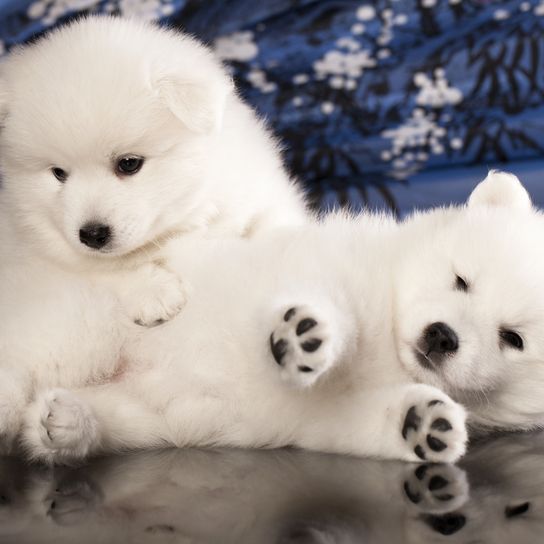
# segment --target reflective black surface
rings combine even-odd
[[[223,450],[219,451],[173,450],[99,459],[84,467],[47,469],[26,466],[13,459],[0,459],[0,543],[91,543],[276,544],[431,543],[435,542],[513,544],[544,543],[544,437],[540,435],[509,435],[476,445],[459,467],[433,465],[413,465],[318,454],[292,450],[270,451]]]

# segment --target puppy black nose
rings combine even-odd
[[[111,240],[111,231],[109,226],[103,224],[90,222],[84,225],[79,231],[79,238],[81,243],[93,249],[99,249],[105,246]]]
[[[440,322],[436,322],[428,326],[424,334],[424,339],[428,353],[438,353],[442,354],[454,352],[457,350],[459,345],[458,338],[454,330],[444,323]]]

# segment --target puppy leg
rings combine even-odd
[[[178,276],[169,270],[160,262],[146,263],[135,269],[124,273],[115,279],[115,290],[120,299],[123,308],[134,323],[144,327],[153,327],[170,320],[178,314],[186,303],[187,297],[186,287]]]
[[[312,418],[300,425],[296,445],[310,449],[340,453],[419,462],[446,463],[456,462],[466,451],[467,434],[465,410],[437,388],[421,384],[407,384],[367,390],[340,397],[336,396],[323,399],[319,403],[312,399]]]
[[[96,453],[165,446],[166,427],[161,416],[151,410],[141,401],[134,397],[120,383],[92,387],[73,392],[65,389],[51,389],[40,394],[26,412],[21,439],[22,444],[30,459],[51,464],[69,464],[85,458]]]
[[[331,301],[317,299],[313,304],[285,304],[274,312],[273,328],[269,336],[270,352],[273,360],[277,363],[281,377],[288,383],[300,387],[309,387],[313,385],[336,365],[354,348],[357,340],[355,320],[349,311]]]

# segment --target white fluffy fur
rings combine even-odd
[[[164,245],[175,244],[178,235],[248,237],[268,227],[305,221],[303,201],[285,174],[276,145],[258,119],[235,95],[229,77],[207,49],[189,37],[134,21],[103,17],[85,19],[55,31],[33,45],[13,51],[0,69],[0,96],[2,189],[0,195],[0,243],[2,254],[2,333],[0,342],[13,374],[28,373],[31,360],[37,372],[51,377],[79,372],[69,368],[57,369],[57,361],[79,360],[79,347],[72,345],[64,320],[68,321],[74,298],[64,299],[65,286],[82,280],[86,290],[75,295],[81,304],[113,308],[118,300],[131,320],[147,325],[172,318],[185,303],[186,289],[179,277],[168,270],[161,258]],[[111,374],[111,363],[104,357],[99,338],[90,338],[93,333],[102,336],[91,315],[87,325],[90,344],[80,344],[91,375]],[[101,221],[113,229],[113,241],[100,251],[89,249],[79,241],[79,230],[88,221]],[[21,401],[29,392],[6,383],[1,405],[9,434],[13,434]],[[134,176],[121,178],[114,171],[115,159],[126,154],[142,155],[145,159],[142,170]],[[36,308],[55,299],[60,323]],[[58,183],[50,168],[59,166],[69,174],[65,184]],[[58,346],[59,353],[44,348],[43,338]],[[21,333],[30,318],[33,332]],[[106,342],[109,351],[115,331]]]
[[[544,305],[540,296],[544,260],[536,250],[542,243],[542,222],[516,178],[495,173],[475,190],[469,206],[416,215],[401,226],[388,217],[331,218],[321,225],[305,225],[304,208],[284,173],[272,142],[249,110],[233,95],[226,76],[205,49],[186,37],[133,22],[103,18],[78,22],[11,56],[2,70],[2,207],[1,330],[0,430],[9,440],[18,432],[24,412],[22,439],[31,457],[49,462],[70,461],[96,452],[167,445],[298,446],[312,449],[409,460],[456,461],[466,448],[465,410],[453,398],[467,404],[480,424],[511,428],[529,428],[543,422],[542,371]],[[423,368],[414,354],[424,329],[435,321],[446,322],[459,333],[459,349],[433,370]],[[114,233],[113,243],[100,252],[87,250],[78,240],[79,227],[91,219],[109,223]],[[115,158],[126,153],[146,156],[143,170],[132,178],[119,178],[111,170]],[[522,352],[505,345],[498,335],[502,329],[517,330],[526,343]],[[274,361],[270,347],[286,339],[281,367]],[[58,183],[49,171],[55,165],[70,173],[65,185]],[[133,325],[170,319],[169,323],[150,330]],[[471,285],[466,293],[456,290],[456,274]],[[304,333],[296,330],[305,317],[317,323]],[[427,438],[430,433],[444,446],[433,450]],[[444,418],[451,429],[433,427]],[[292,322],[283,316],[294,307]],[[267,232],[271,226],[296,225]]]
[[[188,287],[166,264],[164,256],[181,237],[207,238],[250,237],[269,227],[305,223],[307,214],[301,197],[284,171],[276,143],[250,109],[235,94],[229,77],[211,53],[192,38],[135,21],[95,16],[56,30],[31,45],[15,50],[0,67],[0,161],[2,180],[0,195],[0,306],[2,367],[7,377],[0,385],[0,413],[3,431],[10,439],[19,427],[19,412],[32,394],[32,383],[75,384],[110,376],[118,367],[118,360],[110,355],[124,344],[124,325],[152,325],[172,318],[185,304]],[[90,220],[107,224],[113,232],[112,241],[98,251],[80,243],[79,230]],[[127,154],[145,158],[142,170],[133,176],[119,176],[115,168],[116,160]],[[51,171],[55,166],[69,173],[65,183],[59,182]],[[186,260],[199,259],[198,252],[184,256]],[[92,308],[91,312],[81,314],[81,308]]]
[[[53,31],[35,44],[14,51],[0,67],[0,157],[3,181],[0,207],[3,262],[18,257],[25,261],[43,259],[109,286],[117,294],[133,319],[146,325],[171,318],[184,305],[186,294],[177,277],[168,271],[160,257],[163,245],[181,235],[249,237],[267,227],[305,222],[303,201],[283,169],[276,143],[250,109],[236,95],[229,77],[211,53],[193,38],[135,21],[96,16]],[[97,251],[80,242],[79,230],[88,222],[99,222],[111,228],[112,241]],[[133,176],[119,176],[115,169],[116,160],[125,155],[145,157],[142,170]],[[66,183],[60,183],[50,171],[54,166],[68,172]]]
[[[170,445],[216,445],[274,447],[290,444],[311,449],[419,461],[422,453],[429,461],[448,462],[457,460],[466,449],[465,409],[455,400],[462,400],[477,423],[504,428],[529,428],[541,425],[544,415],[541,329],[544,318],[544,301],[538,295],[544,271],[544,259],[534,250],[542,241],[542,218],[529,207],[487,206],[481,184],[479,202],[466,207],[442,209],[415,215],[402,225],[387,217],[367,215],[354,219],[335,216],[320,225],[280,229],[246,240],[203,241],[189,238],[179,242],[166,260],[191,286],[191,297],[182,312],[167,324],[153,329],[117,327],[116,307],[100,303],[98,291],[90,295],[82,280],[62,284],[65,307],[55,313],[58,322],[51,323],[51,307],[42,302],[32,310],[32,322],[58,332],[38,335],[35,345],[48,354],[42,364],[30,366],[35,399],[25,416],[23,440],[31,457],[49,462],[70,461],[88,453]],[[425,327],[438,320],[449,324],[459,334],[459,350],[431,371],[420,366],[414,353]],[[323,344],[311,354],[292,345],[310,338],[285,330],[285,310],[296,307],[295,322],[310,316],[319,322],[314,331]],[[53,442],[47,431],[59,432],[49,421],[81,421],[77,429],[65,425],[66,435],[77,432],[77,448],[68,447],[70,435]],[[291,341],[280,368],[270,352],[270,334],[274,342],[284,335]],[[504,344],[498,333],[505,328],[517,331],[526,342],[523,352]],[[427,434],[438,437],[445,446],[437,452],[429,447]],[[470,286],[467,293],[456,288],[456,275],[462,275]],[[438,419],[446,419],[452,429],[432,429]],[[47,387],[77,388],[73,393],[47,391]],[[417,424],[405,426],[410,409],[416,413]],[[105,383],[97,368],[115,373]],[[525,191],[514,178],[507,190]],[[296,366],[311,366],[314,372],[296,372]],[[497,187],[488,180],[490,199]],[[86,304],[82,298],[93,296],[95,304]],[[11,335],[21,336],[14,322]],[[185,258],[198,252],[198,260]],[[83,440],[82,429],[90,429]]]

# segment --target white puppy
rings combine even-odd
[[[468,206],[417,214],[401,226],[390,218],[370,215],[351,220],[336,216],[322,225],[276,231],[256,240],[203,245],[187,239],[185,253],[199,252],[199,260],[183,260],[183,252],[170,257],[174,267],[193,284],[194,293],[183,312],[165,326],[127,337],[120,356],[118,339],[112,341],[110,360],[123,362],[114,382],[85,387],[76,392],[55,388],[40,394],[27,413],[23,439],[31,457],[51,462],[78,459],[90,453],[167,445],[217,445],[275,447],[291,444],[304,448],[415,461],[451,462],[463,455],[466,441],[465,410],[446,393],[467,402],[480,419],[491,413],[495,427],[526,428],[542,424],[544,376],[540,363],[544,355],[541,331],[544,321],[542,287],[544,260],[537,250],[543,240],[542,217],[532,210],[528,196],[515,177],[494,172],[475,191]],[[85,321],[71,324],[74,337],[86,339]],[[101,343],[103,357],[111,335],[109,326]],[[284,380],[306,387],[297,390],[287,386]],[[84,308],[85,313],[96,315],[96,309]]]
[[[400,360],[415,380],[439,387],[469,409],[472,422],[479,427],[521,430],[544,426],[544,283],[541,275],[544,269],[544,259],[540,250],[544,235],[542,214],[533,209],[529,196],[514,175],[492,171],[470,196],[468,212],[458,218],[450,211],[428,215],[412,223],[405,235],[421,239],[420,247],[403,255],[395,274],[395,339]]]
[[[283,168],[276,143],[250,109],[236,96],[229,77],[208,50],[191,38],[139,22],[105,17],[84,19],[54,31],[33,44],[13,51],[0,68],[0,163],[2,179],[0,194],[0,348],[3,371],[10,374],[0,384],[0,416],[4,434],[12,436],[18,427],[18,414],[28,399],[33,376],[52,384],[80,384],[90,379],[102,379],[115,371],[118,364],[105,355],[121,335],[110,323],[153,325],[173,317],[185,302],[186,287],[170,269],[164,258],[165,245],[175,246],[179,237],[249,237],[268,227],[305,222],[306,214],[302,200]],[[81,328],[81,307],[96,308],[86,314],[87,323]],[[187,259],[200,259],[197,248]]]
[[[190,37],[131,20],[99,17],[84,19],[54,31],[30,46],[14,50],[0,69],[0,150],[2,176],[0,241],[5,261],[15,254],[25,259],[43,258],[72,271],[106,278],[119,294],[133,319],[146,326],[165,320],[178,312],[186,297],[180,285],[161,260],[161,246],[178,235],[190,233],[248,237],[266,227],[304,222],[305,214],[302,199],[283,169],[276,143],[250,109],[236,95],[229,77],[211,52]]]

